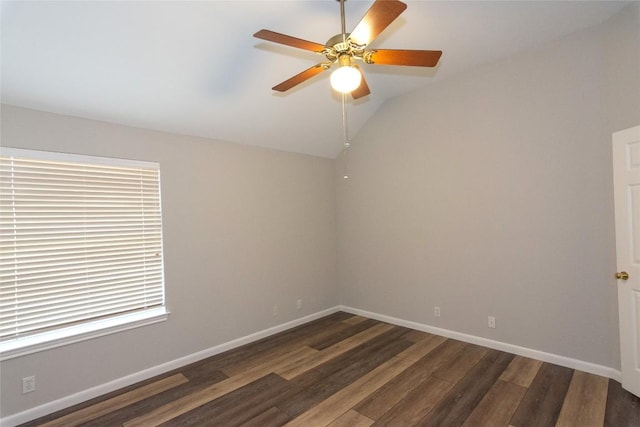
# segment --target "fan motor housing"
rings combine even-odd
[[[326,46],[330,47],[337,53],[341,53],[348,52],[350,48],[350,44],[348,40],[350,33],[346,33],[344,39],[342,34],[338,34],[333,36],[326,42]]]
[[[365,52],[364,47],[356,45],[349,39],[350,33],[346,33],[343,38],[343,34],[337,34],[330,38],[325,44],[328,48],[324,53],[328,60],[335,62],[342,54],[347,54],[354,58],[361,58]]]

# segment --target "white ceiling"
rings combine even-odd
[[[343,147],[341,99],[330,90],[327,71],[283,95],[269,88],[324,59],[316,54],[255,39],[251,34],[263,28],[324,44],[332,36],[340,32],[339,3],[335,0],[301,1],[102,1],[75,1],[15,2],[1,1],[1,94],[3,103],[134,126],[334,158]],[[437,69],[362,64],[372,94],[348,105],[349,132],[353,136],[385,100],[606,20],[630,2],[604,1],[498,1],[405,1],[409,8],[375,40],[371,47],[442,50],[444,54]],[[354,27],[373,1],[349,0],[346,4],[347,32]]]

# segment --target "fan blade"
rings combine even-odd
[[[272,89],[277,91],[284,92],[305,81],[311,78],[325,70],[329,68],[330,64],[322,64],[317,64],[310,68],[273,87]]]
[[[349,39],[357,45],[362,46],[368,45],[406,9],[407,5],[397,0],[376,0],[376,1],[351,33]]]
[[[360,67],[356,66],[355,67],[360,71],[362,78],[361,76],[361,81],[360,86],[353,91],[351,93],[353,99],[355,100],[368,95],[370,94],[370,90]]]
[[[273,42],[297,48],[315,52],[322,53],[327,47],[323,45],[290,36],[264,29],[254,33],[254,37]]]
[[[436,66],[442,54],[442,51],[416,50],[399,50],[381,49],[367,52],[365,55],[365,59],[366,63],[374,64],[393,65],[432,67]]]

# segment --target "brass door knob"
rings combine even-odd
[[[616,278],[619,279],[623,280],[627,280],[629,279],[629,275],[627,272],[623,271],[621,272],[617,272],[616,274]]]

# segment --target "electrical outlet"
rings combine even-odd
[[[27,377],[22,378],[22,394],[25,394],[30,393],[35,391],[36,387],[35,380],[35,376],[31,376]]]
[[[302,299],[298,299],[296,303],[296,306],[298,310],[302,309],[303,303]]]
[[[273,316],[278,316],[279,312],[279,309],[277,305],[274,305],[272,309],[272,312]]]
[[[435,306],[434,309],[434,317],[440,317],[441,315],[440,307],[439,306]]]
[[[494,329],[496,328],[496,318],[493,316],[488,316],[488,327]]]

